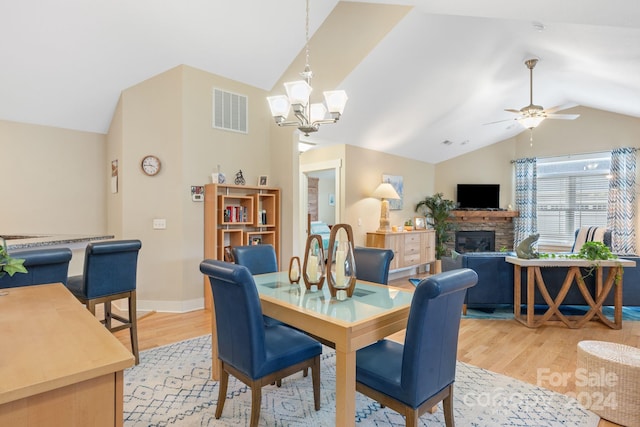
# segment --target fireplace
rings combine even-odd
[[[455,236],[455,249],[457,253],[474,252],[488,252],[495,251],[495,231],[483,230],[477,230],[473,231],[456,231]]]

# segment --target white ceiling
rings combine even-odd
[[[547,108],[558,105],[583,106],[640,117],[640,2],[633,0],[539,0],[532,2],[505,0],[368,0],[372,3],[416,6],[339,85],[348,92],[349,101],[342,119],[335,125],[325,125],[310,139],[318,144],[347,143],[435,163],[505,139],[523,131],[513,120],[485,126],[485,123],[514,118],[505,108],[519,109],[529,103],[529,74],[522,61],[533,56],[541,58],[534,71],[534,102]],[[183,1],[131,0],[59,0],[51,3],[38,0],[0,0],[0,107],[0,119],[106,133],[121,91],[182,63],[270,91],[304,46],[304,0],[193,0]],[[334,8],[338,0],[311,0],[311,29],[312,35]],[[545,25],[542,33],[533,26],[534,21]],[[572,126],[573,121],[562,121],[563,126]],[[454,143],[444,147],[444,139]]]

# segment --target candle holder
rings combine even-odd
[[[307,290],[312,290],[312,286],[316,286],[318,290],[322,289],[324,282],[325,275],[324,264],[324,253],[322,239],[320,235],[312,234],[307,237],[302,276]]]
[[[299,257],[295,256],[291,258],[289,266],[289,279],[290,283],[294,283],[298,284],[300,280],[301,276],[300,270],[301,271],[300,261]]]
[[[327,264],[327,280],[331,295],[339,300],[343,300],[352,296],[355,289],[356,281],[356,273],[355,258],[353,252],[353,248],[354,242],[352,229],[349,224],[336,224],[331,228],[329,244],[329,256]]]

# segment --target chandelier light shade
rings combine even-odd
[[[393,199],[400,199],[400,197],[394,188],[390,183],[381,183],[373,192],[372,196],[376,198],[381,199],[381,205],[380,224],[378,232],[389,232],[391,231],[389,215],[389,204],[388,200]]]
[[[348,98],[344,90],[324,91],[324,103],[311,103],[310,98],[312,88],[309,82],[313,76],[309,63],[309,0],[306,0],[306,61],[304,71],[300,74],[304,80],[283,83],[287,94],[267,97],[272,116],[279,126],[296,126],[306,137],[310,133],[318,131],[320,125],[338,122],[343,112]],[[292,109],[296,120],[287,120]]]

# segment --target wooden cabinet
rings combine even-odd
[[[206,184],[205,189],[204,226],[204,259],[212,259],[223,260],[226,247],[255,244],[270,244],[274,246],[279,265],[280,263],[280,189],[272,187],[259,187],[223,184]],[[211,291],[208,278],[204,277],[205,308],[211,309]]]
[[[417,230],[406,232],[392,232],[388,233],[376,232],[367,233],[367,237],[366,246],[393,250],[394,254],[394,258],[390,266],[391,270],[401,269],[418,266],[434,262],[435,260],[435,234],[434,230]]]

